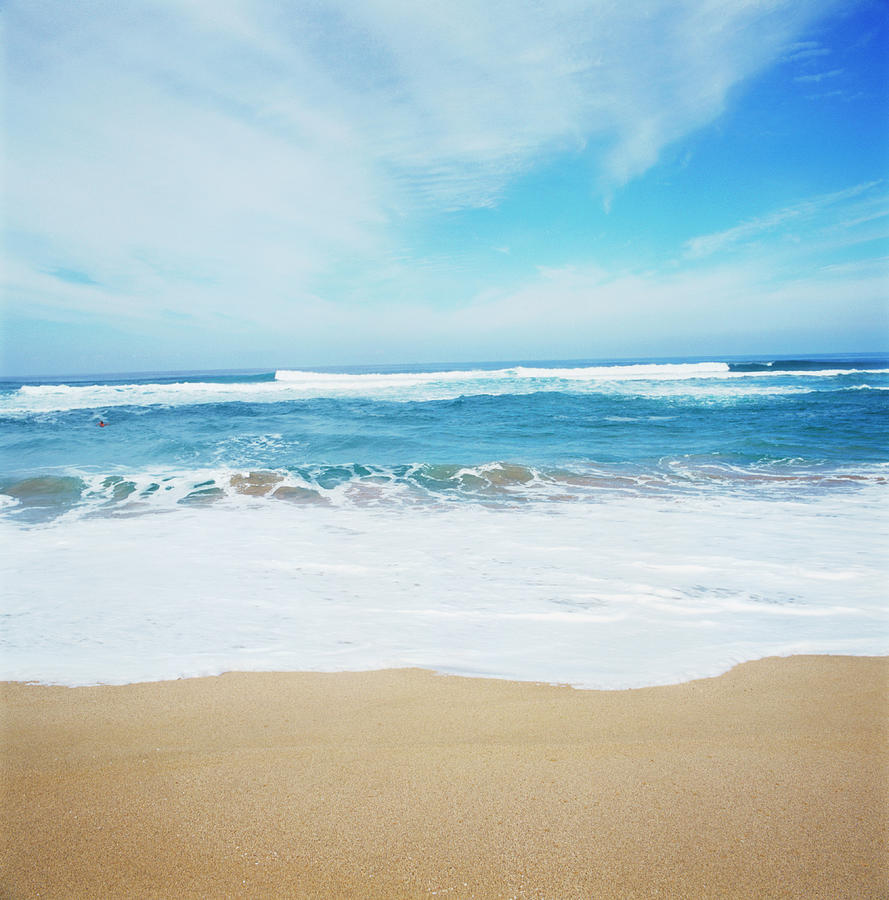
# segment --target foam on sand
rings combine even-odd
[[[230,670],[355,670],[419,666],[440,671],[603,688],[637,687],[715,675],[744,660],[797,653],[879,654],[889,652],[889,615],[885,603],[885,560],[879,548],[889,545],[880,484],[848,497],[829,494],[805,502],[728,496],[692,498],[618,497],[603,503],[491,507],[481,504],[404,507],[338,506],[270,501],[242,493],[243,505],[177,504],[175,512],[130,517],[86,516],[26,529],[0,522],[5,550],[0,566],[5,622],[0,678],[69,684],[122,683],[214,674]],[[255,477],[238,483],[243,490],[282,489]]]

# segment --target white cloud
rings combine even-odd
[[[762,260],[754,253],[736,261],[683,270],[609,271],[597,266],[541,270],[538,277],[513,290],[487,290],[469,305],[447,314],[427,309],[421,315],[422,333],[434,336],[434,343],[421,358],[442,359],[441,346],[459,347],[463,358],[587,358],[765,352],[823,352],[863,348],[868,338],[878,350],[889,331],[889,307],[885,302],[889,271],[879,260],[861,260],[826,272],[803,266],[789,278],[775,260]],[[393,305],[365,325],[374,342],[395,352],[393,358],[405,358],[411,347],[418,355],[428,348],[405,331],[406,310]]]
[[[472,303],[450,311],[391,303],[369,310],[355,310],[351,329],[343,334],[335,308],[318,324],[317,340],[300,358],[308,365],[333,358],[344,363],[358,359],[371,362],[376,352],[381,358],[425,361],[498,359],[588,358],[764,352],[825,352],[861,348],[868,334],[877,350],[889,328],[889,309],[885,303],[887,269],[868,262],[848,265],[834,272],[798,272],[794,278],[777,277],[776,267],[752,257],[737,262],[681,271],[607,272],[598,267],[568,267],[548,270],[515,289],[494,289],[483,292]]]
[[[400,231],[447,210],[495,204],[513,179],[560,154],[594,147],[591,180],[605,196],[654,165],[665,146],[718,117],[731,90],[778,59],[809,26],[837,5],[836,0],[730,2],[719,0],[619,4],[606,0],[452,2],[432,5],[393,0],[279,2],[274,0],[124,0],[119,3],[13,0],[5,9],[7,24],[7,297],[16,303],[143,321],[171,309],[211,321],[220,312],[270,324],[321,316],[314,286],[363,260],[392,259]],[[331,297],[322,315],[348,328],[349,315],[332,311]],[[80,284],[50,274],[63,269],[83,273]]]

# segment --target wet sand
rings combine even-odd
[[[8,898],[425,897],[605,898],[610,897],[889,897],[889,731],[889,658],[795,657],[747,663],[720,677],[676,686],[613,692],[441,676],[417,669],[351,674],[245,674],[121,687],[69,688],[2,684],[3,819],[1,895]]]

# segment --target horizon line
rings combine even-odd
[[[889,348],[879,350],[832,351],[824,353],[796,352],[779,353],[699,354],[668,356],[587,357],[462,360],[422,362],[418,361],[381,363],[377,362],[321,365],[282,365],[258,367],[123,370],[99,372],[73,372],[26,374],[0,374],[0,383],[33,380],[81,379],[116,380],[121,376],[137,378],[147,376],[182,376],[255,375],[274,374],[278,371],[330,372],[345,369],[397,368],[442,366],[441,371],[450,371],[454,367],[503,365],[508,366],[531,364],[575,363],[596,364],[608,363],[703,362],[713,362],[743,360],[779,361],[833,359],[853,357],[889,357]]]

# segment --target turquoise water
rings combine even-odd
[[[69,512],[134,512],[174,498],[176,503],[214,502],[240,495],[326,503],[510,502],[597,498],[616,491],[802,491],[854,489],[857,483],[883,477],[889,456],[889,420],[886,416],[889,361],[883,356],[780,360],[650,361],[634,364],[594,361],[379,368],[358,367],[314,372],[147,374],[0,384],[0,493],[6,496],[5,515],[26,525]]]
[[[241,373],[164,373],[6,383],[0,390],[0,679],[76,684],[115,683],[216,674],[231,670],[355,670],[417,665],[444,672],[612,688],[662,684],[719,674],[742,660],[799,653],[884,654],[889,652],[887,480],[889,476],[889,359],[874,356],[811,359],[596,361]]]

